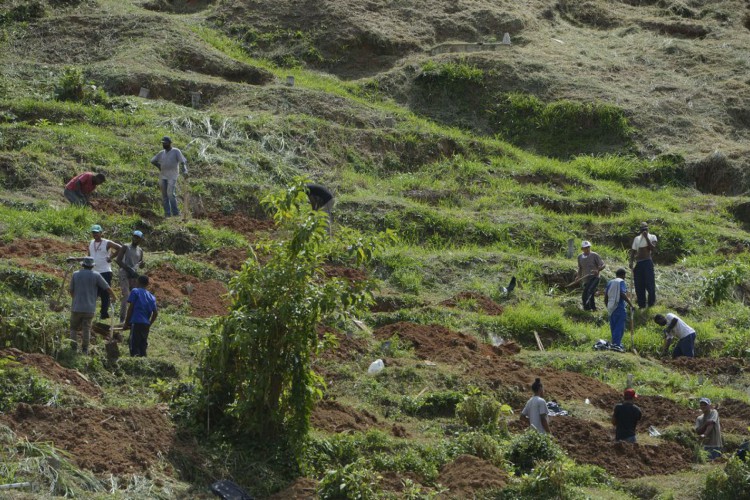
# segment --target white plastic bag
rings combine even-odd
[[[384,369],[384,363],[382,359],[378,359],[373,362],[370,365],[367,372],[371,375],[374,375],[380,372]]]

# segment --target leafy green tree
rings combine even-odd
[[[312,210],[307,199],[304,179],[297,179],[291,187],[270,195],[262,201],[273,213],[281,236],[257,246],[257,257],[250,258],[230,284],[231,311],[216,323],[213,333],[208,338],[199,373],[208,406],[206,413],[213,422],[248,434],[256,442],[283,446],[298,455],[309,427],[309,416],[315,402],[322,394],[324,380],[312,370],[311,361],[324,344],[320,342],[316,328],[322,321],[355,312],[371,303],[371,283],[327,278],[322,270],[325,261],[340,245],[345,244],[345,253],[358,267],[365,264],[394,236],[389,232],[370,238],[347,237],[352,241],[331,240],[327,233],[326,213]]]

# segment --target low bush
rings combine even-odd
[[[563,451],[554,441],[549,435],[540,433],[532,430],[529,430],[514,439],[505,457],[514,465],[517,476],[530,471],[535,467],[538,462],[542,462],[559,460],[563,455]]]
[[[381,488],[378,484],[382,478],[372,470],[367,462],[363,458],[339,468],[328,471],[319,484],[317,493],[321,499],[332,500],[341,500],[360,499],[364,500],[377,498]]]
[[[52,398],[53,393],[47,381],[37,376],[27,369],[20,368],[12,359],[6,358],[0,358],[0,412],[8,412],[13,410],[18,403],[37,404],[44,404]]]
[[[456,407],[456,414],[460,418],[468,425],[475,428],[492,428],[497,427],[501,414],[510,412],[510,407],[503,405],[490,396],[483,395],[478,390],[474,390],[467,394],[463,399]]]
[[[705,489],[700,497],[706,500],[737,500],[747,498],[750,491],[750,460],[742,460],[738,457],[732,457],[727,463],[723,470],[719,469],[714,469],[707,475],[705,483]]]

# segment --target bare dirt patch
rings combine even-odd
[[[85,255],[87,243],[83,242],[79,244],[75,244],[48,238],[26,240],[22,239],[15,240],[9,243],[0,243],[0,255],[6,258],[12,257],[33,258],[38,258],[42,257],[47,259],[51,256],[56,255],[62,255],[81,256]]]
[[[698,373],[710,375],[739,375],[747,370],[747,365],[744,359],[727,357],[728,358],[698,358],[680,357],[673,360],[669,360],[664,363],[678,370],[689,373]]]
[[[318,484],[315,480],[303,477],[297,479],[284,489],[269,497],[269,500],[312,500],[317,497],[316,493]]]
[[[697,418],[697,412],[664,397],[658,396],[640,396],[635,400],[635,404],[642,410],[642,417],[637,428],[644,430],[653,425],[661,429],[669,425],[691,423]],[[607,394],[591,399],[592,404],[606,411],[613,411],[615,405],[623,401],[619,394]]]
[[[355,337],[334,329],[320,325],[317,330],[319,338],[322,339],[324,334],[329,333],[333,335],[338,343],[338,346],[324,351],[319,355],[319,359],[324,360],[334,360],[342,362],[351,361],[362,357],[368,350],[368,345],[365,339]]]
[[[518,351],[516,344],[511,343],[496,347],[483,343],[468,335],[450,330],[438,325],[421,325],[405,322],[401,322],[380,327],[373,333],[377,339],[386,339],[395,335],[413,345],[417,358],[461,366],[465,368],[465,377],[474,380],[482,380],[493,387],[506,386],[520,393],[531,394],[530,387],[536,377],[541,377],[547,393],[551,399],[569,400],[574,399],[581,400],[614,393],[613,389],[601,382],[577,373],[546,368],[531,368],[512,356]],[[520,398],[515,403],[522,402]]]
[[[208,317],[225,314],[230,303],[226,296],[227,288],[225,284],[217,280],[204,280],[181,273],[169,264],[163,264],[147,273],[151,281],[150,287],[160,306],[171,305],[181,306],[187,299],[190,305],[191,315],[198,317]]]
[[[26,353],[14,348],[0,350],[0,358],[10,358],[23,365],[34,368],[43,374],[45,378],[62,385],[67,385],[75,389],[79,392],[89,397],[100,398],[103,393],[101,388],[91,382],[82,374],[78,371],[63,367],[56,362],[53,358],[47,355],[36,353]]]
[[[483,489],[494,488],[501,489],[505,487],[507,476],[505,472],[485,460],[469,455],[459,455],[454,461],[443,466],[437,481],[449,490],[447,498],[472,498],[475,492]]]
[[[96,473],[120,475],[144,472],[172,447],[174,436],[172,425],[164,412],[157,408],[111,408],[99,409],[78,407],[74,408],[55,408],[39,405],[19,404],[14,413],[0,416],[0,421],[7,425],[17,434],[33,442],[53,442],[56,448],[67,451],[78,466]]]
[[[485,295],[475,292],[464,291],[455,296],[440,303],[440,305],[453,308],[458,307],[460,301],[472,301],[476,302],[477,308],[486,315],[497,316],[503,313],[503,307]]]
[[[367,273],[361,270],[342,266],[337,266],[329,264],[325,264],[323,270],[327,278],[342,278],[349,281],[358,282],[364,281],[368,279]]]
[[[61,278],[66,274],[61,267],[55,267],[23,258],[15,258],[10,261],[19,267],[29,271],[54,275],[59,278]]]
[[[109,214],[128,215],[136,215],[147,220],[153,220],[160,219],[161,216],[149,208],[144,207],[139,203],[126,201],[122,201],[109,198],[96,198],[91,200],[92,207],[97,211]]]
[[[314,409],[311,415],[311,423],[313,427],[324,431],[337,433],[349,431],[363,431],[378,425],[378,418],[365,410],[359,411],[335,401],[329,400],[325,400],[320,402]]]
[[[199,257],[202,261],[208,262],[220,269],[228,271],[239,271],[248,257],[248,250],[242,248],[226,247],[213,250],[207,254]]]
[[[251,242],[257,240],[261,233],[271,231],[275,226],[274,221],[270,220],[261,220],[250,217],[240,213],[225,214],[213,212],[206,215],[206,218],[210,220],[214,225],[230,229],[246,236]]]
[[[692,452],[679,444],[672,442],[664,442],[658,445],[633,444],[613,441],[613,431],[593,422],[581,420],[573,417],[554,417],[550,424],[553,435],[573,459],[581,463],[597,465],[603,468],[613,475],[620,478],[633,478],[651,475],[667,475],[689,468],[693,459]]]

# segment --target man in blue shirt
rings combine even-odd
[[[153,294],[148,292],[149,278],[144,275],[140,275],[137,280],[137,287],[132,289],[128,298],[128,309],[126,315],[124,328],[131,328],[129,344],[130,352],[131,356],[146,357],[150,327],[154,322],[158,315],[156,300]]]
[[[607,283],[604,300],[609,314],[612,344],[622,347],[622,339],[624,335],[627,313],[626,315],[625,302],[633,308],[632,303],[628,297],[626,283],[625,284],[626,270],[620,267],[616,272],[616,278]]]

